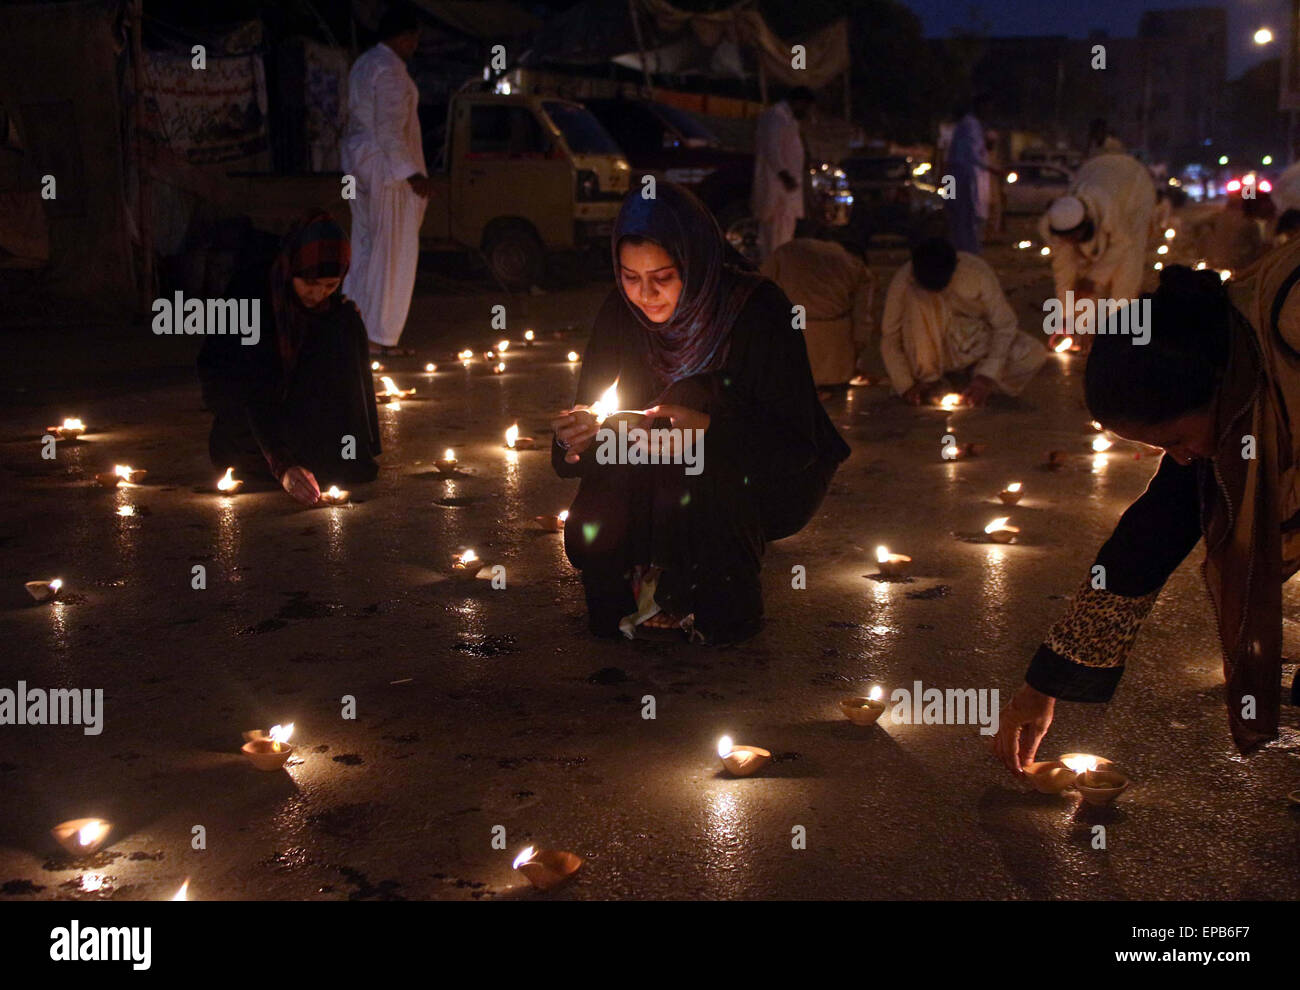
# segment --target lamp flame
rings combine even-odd
[[[567,355],[568,362],[572,363],[576,363],[579,359],[579,355],[574,351],[570,351]]]
[[[49,587],[56,592],[61,589],[63,583],[61,578],[55,578],[49,582]]]
[[[557,517],[560,522],[563,523],[567,521],[569,514],[569,510],[565,509],[560,512]]]
[[[522,850],[517,856],[513,862],[512,869],[518,869],[534,857],[536,853],[535,847],[530,845]]]
[[[444,452],[444,460],[455,464],[456,459],[454,449],[448,447]]]
[[[1021,491],[1022,487],[1022,483],[1018,482],[1014,482],[1007,485],[1006,491],[1013,493]]]
[[[1114,445],[1112,441],[1103,436],[1098,436],[1092,440],[1092,449],[1098,453],[1104,452]]]
[[[431,373],[436,372],[437,368],[436,363],[430,362],[425,364],[425,373]]]
[[[887,563],[890,557],[890,553],[887,547],[883,545],[878,545],[875,552],[878,563]]]
[[[218,490],[222,491],[226,491],[234,487],[237,483],[233,477],[233,467],[228,467],[223,477],[218,481],[217,486]]]
[[[718,753],[721,758],[725,758],[732,752],[733,746],[733,741],[731,737],[725,735],[719,739],[718,746]]]
[[[336,499],[341,497],[341,491],[336,485],[331,485],[326,492],[327,496]]]
[[[597,422],[601,422],[617,409],[619,400],[617,389],[618,379],[613,383],[590,408],[590,412],[596,417]]]
[[[517,422],[508,429],[505,434],[506,443],[509,448],[514,449],[519,436],[519,428]]]
[[[131,475],[133,472],[133,468],[127,465],[114,465],[114,473],[123,479],[129,482]]]
[[[961,395],[957,393],[947,393],[941,400],[941,407],[946,410],[951,410],[956,408],[961,402]]]
[[[1068,768],[1076,773],[1082,773],[1088,771],[1096,771],[1098,764],[1098,758],[1091,755],[1082,754],[1065,759],[1062,761]]]
[[[81,827],[78,831],[78,841],[81,846],[91,846],[101,840],[108,830],[109,826],[101,820],[94,820]]]
[[[875,685],[870,689],[868,697],[873,701],[879,701],[883,695],[883,690],[879,685]]]
[[[997,517],[988,524],[983,531],[988,534],[1005,529],[1009,521],[1009,517]]]
[[[1067,336],[1062,338],[1061,340],[1054,348],[1054,353],[1062,353],[1068,350],[1073,344],[1072,338]]]
[[[535,332],[531,329],[527,329],[524,334],[524,340],[532,342],[535,338]]]
[[[466,550],[461,554],[459,559],[462,564],[468,564],[478,560],[479,559],[474,549],[471,548]]]
[[[499,341],[497,345],[497,349],[498,353],[502,353],[506,352],[509,346],[509,341],[504,339]]]
[[[173,901],[188,901],[188,890],[189,880],[187,877],[176,893],[171,899]]]
[[[84,424],[80,418],[65,418],[61,427],[61,429],[70,431],[74,430],[82,432],[85,428]]]

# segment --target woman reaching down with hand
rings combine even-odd
[[[1053,719],[1056,701],[1107,702],[1116,689],[1132,644],[1164,583],[1203,536],[1206,548],[1203,573],[1215,614],[1223,656],[1230,732],[1241,753],[1252,751],[1277,735],[1281,698],[1281,584],[1300,568],[1300,290],[1300,243],[1275,252],[1225,288],[1216,272],[1167,267],[1151,303],[1151,343],[1139,347],[1126,335],[1097,335],[1085,374],[1086,401],[1093,417],[1111,432],[1166,451],[1148,488],[1123,514],[1065,616],[1053,626],[1031,662],[1023,685],[1003,712],[994,744],[996,753],[1015,774],[1032,760]]]
[[[763,611],[758,569],[766,542],[796,533],[812,518],[848,448],[819,404],[802,336],[792,325],[791,303],[773,282],[725,263],[725,243],[715,221],[698,200],[675,185],[660,182],[655,199],[644,199],[639,189],[626,197],[611,237],[616,284],[600,309],[583,361],[575,406],[556,417],[552,460],[558,474],[582,479],[565,526],[565,553],[582,575],[592,633],[634,636],[638,629],[682,630],[698,641],[725,642],[746,638],[758,629]],[[621,415],[601,422],[599,400],[616,382],[619,407],[645,411],[628,426],[674,430],[674,458],[596,456],[601,449],[617,452],[616,433],[599,436],[603,425],[616,431]]]

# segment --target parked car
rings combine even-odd
[[[631,166],[631,187],[637,187],[645,174],[680,184],[691,190],[714,214],[730,244],[749,260],[757,259],[757,228],[750,206],[754,169],[754,154],[724,147],[718,137],[697,117],[670,105],[643,99],[589,99],[584,104],[615,138]],[[847,225],[851,200],[845,177],[831,164],[819,162],[810,167],[806,187],[809,202],[805,211],[813,227]]]
[[[877,236],[896,236],[912,242],[944,232],[943,201],[932,182],[933,172],[931,165],[908,156],[889,156],[863,156],[846,159],[840,167],[845,174],[852,197],[852,209],[849,224],[840,236],[853,241],[865,250]]]
[[[1073,178],[1073,173],[1061,165],[1039,162],[1019,161],[1006,167],[1006,174],[1002,187],[1004,195],[1004,212],[1008,214],[1042,214],[1054,199],[1067,193]]]

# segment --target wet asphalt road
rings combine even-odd
[[[508,359],[504,376],[446,362],[457,347],[498,337],[483,328],[497,293],[421,294],[410,323],[421,357],[389,362],[388,375],[419,392],[398,409],[382,407],[383,473],[345,508],[300,509],[278,490],[218,497],[205,449],[206,423],[181,342],[137,332],[112,342],[69,337],[67,376],[27,374],[20,341],[8,376],[31,384],[0,423],[1,686],[103,688],[107,715],[101,736],[73,727],[0,726],[0,897],[160,899],[189,878],[196,899],[473,899],[535,897],[510,864],[523,845],[571,850],[587,858],[577,880],[552,898],[1295,898],[1300,892],[1300,817],[1283,796],[1300,785],[1297,710],[1284,708],[1285,745],[1242,760],[1231,747],[1222,706],[1221,669],[1195,553],[1171,581],[1146,626],[1111,706],[1062,705],[1042,752],[1091,751],[1117,761],[1134,785],[1106,811],[1030,791],[992,761],[975,726],[849,725],[835,702],[870,685],[1015,690],[1030,655],[1122,510],[1156,469],[1154,457],[1124,442],[1094,463],[1076,357],[1054,357],[1022,400],[953,416],[955,436],[988,445],[979,457],[951,464],[939,459],[946,413],[900,408],[881,387],[855,390],[827,404],[853,448],[817,518],[803,533],[770,547],[765,563],[766,629],[738,648],[595,641],[586,635],[580,586],[556,537],[532,521],[567,506],[575,484],[554,477],[546,454],[548,414],[570,398],[577,371],[563,359],[595,312],[603,283],[526,300],[541,343]],[[998,246],[990,252],[1029,328],[1047,288],[1045,261]],[[284,773],[257,773],[239,755],[242,730],[294,721],[296,750]],[[116,823],[106,849],[80,864],[61,859],[47,832],[57,821],[95,815]],[[738,781],[721,774],[714,744],[724,732],[776,755],[762,775]],[[505,590],[446,581],[451,555],[468,546],[507,571]],[[91,432],[47,462],[38,457],[42,426],[78,414]],[[910,582],[873,580],[878,542],[916,558]],[[117,462],[149,469],[144,485],[111,492],[91,479]],[[66,582],[65,601],[37,607],[26,600],[21,581],[56,575]],[[1018,543],[1000,547],[979,538],[984,523],[1003,514],[1022,529]],[[94,385],[115,360],[148,380],[108,391]],[[509,454],[501,435],[516,420],[544,449]],[[451,445],[467,471],[451,481],[436,474],[432,461]],[[1012,479],[1025,483],[1025,500],[1008,511],[994,497]],[[1040,466],[1054,448],[1073,455],[1059,473]],[[794,565],[807,568],[807,590],[790,588]],[[1287,652],[1296,657],[1300,628],[1287,621]],[[191,589],[194,565],[206,567],[207,589]],[[876,255],[886,278],[901,253]],[[1300,617],[1297,591],[1287,589],[1287,615]],[[1106,825],[1106,849],[1093,849],[1095,824]],[[356,699],[356,720],[340,717],[346,695]],[[202,825],[207,849],[191,848],[192,828]],[[641,718],[645,695],[655,697],[656,719]],[[791,848],[794,827],[805,828],[806,849]],[[417,370],[431,357],[444,369],[429,377]]]

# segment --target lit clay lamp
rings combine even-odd
[[[1023,770],[1033,788],[1042,793],[1058,794],[1073,787],[1077,776],[1076,772],[1058,761],[1042,761],[1027,763],[1023,766]]]
[[[962,406],[961,395],[957,393],[948,393],[942,397],[938,404],[943,410],[952,411]]]
[[[453,579],[463,581],[472,581],[485,564],[471,547],[455,557],[450,572]]]
[[[182,885],[171,899],[173,901],[188,901],[188,896],[189,878],[186,878]]]
[[[536,445],[535,437],[519,436],[519,428],[517,423],[506,430],[505,437],[506,447],[513,450],[533,449]]]
[[[385,390],[376,394],[376,400],[380,403],[394,402],[415,393],[414,388],[404,390],[399,388],[390,376],[382,376],[381,381]]]
[[[286,725],[274,725],[268,734],[264,734],[257,730],[244,733],[246,741],[241,750],[256,769],[269,772],[279,770],[295,749],[288,741],[293,732],[294,724],[290,723]]]
[[[746,746],[734,746],[730,736],[723,736],[718,742],[718,753],[726,770],[736,777],[744,777],[752,775],[764,766],[771,758],[770,751],[758,747]]]
[[[560,886],[569,880],[583,864],[583,859],[571,852],[548,850],[538,850],[533,846],[528,846],[514,859],[513,868],[523,874],[532,886],[538,890],[545,892]]]
[[[1104,436],[1097,436],[1092,440],[1091,445],[1093,452],[1098,454],[1106,452],[1113,446],[1113,442]]]
[[[1004,504],[1014,506],[1019,502],[1023,494],[1023,487],[1021,482],[1013,482],[1000,492],[998,497]]]
[[[570,511],[566,509],[554,516],[537,516],[536,519],[542,529],[551,532],[562,532]]]
[[[1072,349],[1074,345],[1072,337],[1068,336],[1063,336],[1058,343],[1053,346],[1054,353],[1061,354],[1067,353]]]
[[[430,362],[425,364],[424,370],[426,374],[431,374],[437,371],[437,367],[436,363]]]
[[[498,342],[496,349],[498,354],[504,355],[509,347],[509,340],[503,339]]]
[[[531,328],[524,331],[524,339],[526,346],[532,346],[535,340],[535,333]]]
[[[47,432],[62,440],[70,440],[78,438],[86,429],[83,421],[79,418],[66,418],[60,426],[47,427]]]
[[[1129,785],[1129,779],[1117,770],[1096,770],[1087,770],[1077,775],[1074,784],[1085,802],[1097,806],[1110,805]]]
[[[577,363],[581,357],[575,351],[569,351],[566,357],[569,363]]]
[[[453,474],[457,473],[458,467],[458,462],[453,448],[446,448],[443,458],[435,460],[435,464],[440,473],[447,474]]]
[[[468,370],[470,368],[473,358],[473,351],[469,349],[464,349],[459,351],[457,356],[464,368]]]
[[[372,372],[379,372],[385,370],[385,366],[380,362],[376,360],[377,361],[372,361],[371,366]]]
[[[872,687],[867,697],[854,697],[842,699],[840,703],[841,709],[846,717],[856,725],[865,726],[873,725],[886,710],[887,705],[883,698],[883,689],[878,685]]]
[[[232,495],[238,492],[245,482],[241,480],[233,478],[233,467],[228,467],[224,476],[217,482],[216,487],[221,494]]]
[[[48,601],[56,598],[63,585],[62,579],[57,578],[47,581],[30,581],[25,583],[25,587],[28,593],[38,602]]]
[[[494,365],[492,369],[493,374],[498,374],[496,375],[504,374],[506,370],[506,365],[504,361],[501,361]]]
[[[115,465],[113,472],[100,473],[95,475],[96,481],[102,486],[108,488],[116,488],[120,483],[138,484],[148,472],[146,470],[135,469],[127,465]]]
[[[906,576],[913,559],[907,555],[891,553],[886,546],[881,545],[876,548],[876,555],[880,576],[890,578],[896,578]]]
[[[990,522],[984,529],[985,534],[992,540],[999,543],[1011,543],[1020,531],[1018,527],[1009,525],[1009,517],[998,517]]]
[[[332,484],[327,490],[321,492],[319,498],[320,504],[333,505],[342,505],[348,503],[350,496],[350,491],[346,490],[342,490]]]
[[[91,855],[101,847],[111,830],[113,824],[97,818],[85,818],[67,821],[55,826],[50,832],[62,848],[74,855]]]

